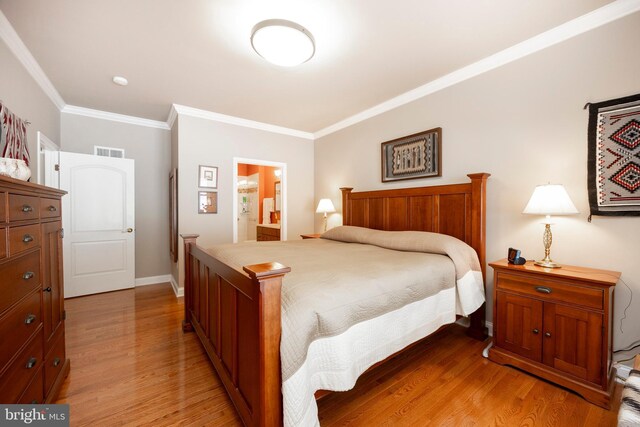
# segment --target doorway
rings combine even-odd
[[[248,241],[286,240],[286,163],[242,158],[233,158],[234,171],[233,192],[233,243]]]

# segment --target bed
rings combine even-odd
[[[182,235],[185,245],[185,316],[183,327],[184,332],[195,331],[220,377],[244,424],[248,426],[275,426],[292,424],[291,417],[283,417],[283,403],[282,390],[293,382],[287,373],[288,359],[286,352],[281,359],[281,338],[292,328],[282,323],[283,311],[287,312],[287,300],[282,301],[282,283],[291,268],[275,259],[263,259],[271,261],[239,266],[221,252],[210,251],[196,244],[197,235]],[[486,183],[489,173],[469,174],[469,183],[416,188],[355,192],[350,188],[342,188],[342,204],[343,222],[351,232],[362,233],[355,227],[391,231],[425,231],[455,237],[470,246],[477,255],[480,280],[485,276],[485,241]],[[473,313],[469,313],[470,323],[468,334],[477,339],[486,339],[484,304],[476,302]],[[354,382],[359,374],[382,359],[391,360],[400,348],[388,347],[388,354],[379,352],[355,369],[348,381]],[[314,411],[300,415],[305,421],[299,423],[307,425],[313,420]],[[315,250],[330,243],[318,241],[304,243]],[[291,398],[285,399],[286,405],[284,413],[290,414]],[[316,406],[302,401],[296,404],[303,408]],[[345,333],[338,333],[334,342],[349,336]],[[339,380],[332,390],[345,389]],[[290,252],[292,247],[303,244],[293,242],[287,246]],[[385,317],[373,315],[371,322]],[[280,253],[274,250],[265,252],[266,257],[270,253]],[[438,328],[441,324],[434,324],[431,329]],[[420,334],[411,339],[423,339]],[[289,342],[283,339],[283,349]],[[271,241],[257,245],[271,245]],[[449,324],[451,313],[446,315]],[[444,291],[437,296],[446,296]],[[349,328],[348,333],[358,328]],[[403,347],[411,342],[402,342]],[[393,314],[402,312],[394,309]]]

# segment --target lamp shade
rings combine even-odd
[[[530,199],[523,212],[526,214],[551,215],[569,215],[579,213],[563,186],[558,184],[537,185]]]
[[[316,213],[330,213],[335,212],[335,209],[333,204],[331,200],[326,198],[324,199],[320,199],[318,206],[316,210]]]

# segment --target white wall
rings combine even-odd
[[[287,239],[300,239],[299,235],[313,230],[314,208],[314,145],[312,141],[296,137],[222,123],[183,115],[179,115],[178,141],[179,233],[183,234],[200,233],[198,244],[204,247],[233,241],[233,222],[237,220],[233,216],[233,158],[243,158],[286,163],[287,171]],[[218,166],[218,214],[197,214],[198,176],[198,165]],[[184,283],[183,266],[183,242],[180,238],[180,253],[179,257],[180,275],[180,286]]]
[[[135,161],[135,217],[136,225],[135,278],[141,278],[166,275],[171,271],[169,249],[169,177],[171,162],[171,131],[154,128],[88,117],[63,113],[61,121],[61,147],[63,151],[92,154],[95,145],[125,149],[125,157]]]
[[[30,166],[32,170],[32,182],[36,182],[37,172],[36,168],[37,148],[37,131],[41,131],[55,143],[59,144],[60,130],[60,113],[58,109],[8,48],[4,41],[0,40],[0,101],[21,119],[30,121],[31,125],[27,126],[27,135],[28,145],[31,161]]]
[[[583,111],[584,104],[640,93],[638,42],[640,38],[640,13],[628,17],[373,118],[317,140],[315,144],[315,198],[331,197],[338,210],[341,203],[339,186],[354,186],[354,191],[441,184],[467,181],[466,173],[487,172],[492,174],[488,182],[487,256],[490,261],[505,258],[508,246],[520,248],[526,258],[541,259],[543,255],[541,218],[521,214],[536,184],[563,183],[580,212],[577,216],[559,217],[554,220],[552,256],[557,262],[621,271],[623,279],[634,291],[634,305],[628,310],[622,335],[619,321],[631,295],[623,283],[616,286],[614,345],[618,348],[640,338],[640,217],[594,217],[592,223],[587,222],[589,211],[587,188],[587,111]],[[381,184],[379,143],[435,127],[443,127],[443,177],[390,184]],[[341,222],[340,214],[333,214],[328,225],[335,226]],[[488,268],[488,294],[492,292],[492,270]],[[321,230],[321,219],[316,217],[315,230]],[[489,300],[488,320],[492,311]]]

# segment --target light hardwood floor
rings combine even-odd
[[[67,353],[71,361],[71,372],[62,389],[58,403],[70,403],[71,426],[91,426],[136,425],[240,426],[240,420],[194,334],[183,334],[180,327],[183,307],[168,283],[67,300]],[[386,364],[363,376],[354,389],[348,392],[331,394],[318,402],[322,426],[480,426],[614,426],[618,404],[609,412],[592,405],[573,393],[511,368],[497,365],[480,357],[484,344],[466,337],[461,328],[454,327],[417,345],[390,364]],[[621,387],[617,385],[615,402],[619,401]]]

